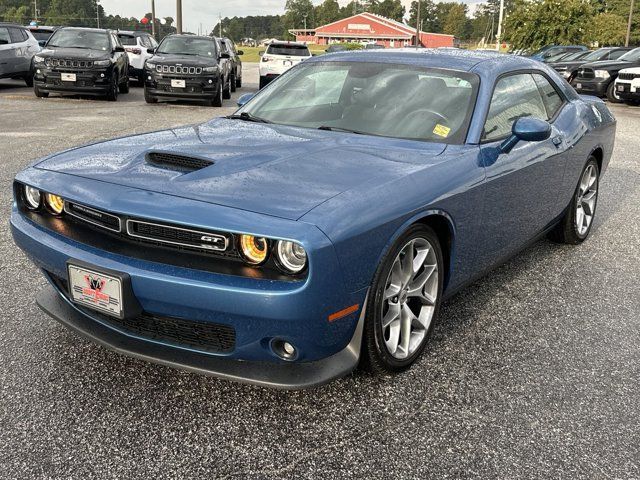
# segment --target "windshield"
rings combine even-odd
[[[307,46],[301,45],[270,45],[267,49],[267,54],[277,55],[294,56],[311,56],[310,52]]]
[[[50,47],[81,48],[106,51],[111,49],[108,35],[106,32],[68,29],[62,29],[56,31],[51,37],[47,46]]]
[[[52,31],[43,31],[31,30],[32,35],[39,41],[45,41],[49,39],[52,35]]]
[[[424,68],[402,65],[355,62],[314,62],[310,64],[302,64],[276,80],[239,111],[240,116],[246,119],[250,117],[273,123],[328,130],[344,131],[390,137],[436,142],[463,143],[475,101],[478,79],[475,75],[464,72]]]
[[[215,41],[196,37],[185,37],[171,36],[164,39],[158,47],[157,53],[166,54],[191,55],[206,57],[217,57]]]
[[[620,57],[619,59],[623,61],[635,61],[640,60],[640,48],[636,48],[628,52]]]

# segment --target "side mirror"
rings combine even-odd
[[[521,117],[513,124],[511,136],[504,141],[500,146],[500,153],[509,153],[519,141],[536,142],[547,140],[551,134],[551,125],[546,121],[535,118],[527,117]]]
[[[38,41],[38,43],[40,47],[44,47],[46,45],[47,41],[45,40],[42,40]]]
[[[125,52],[125,48],[122,46],[116,46],[113,51],[116,52],[120,52],[124,53]]]
[[[151,54],[155,54],[156,50],[155,48],[148,48],[147,51],[147,53]]]
[[[252,99],[255,95],[255,93],[248,93],[243,95],[238,98],[237,103],[238,107],[242,107],[243,106]]]
[[[244,55],[244,51],[242,50],[238,50],[237,53],[238,56],[240,56]]]
[[[221,59],[230,59],[230,54],[228,53],[222,53],[220,56]]]

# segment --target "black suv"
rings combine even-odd
[[[223,98],[227,99],[231,98],[230,54],[224,52],[218,39],[214,37],[199,36],[184,34],[166,36],[157,48],[148,50],[155,55],[147,60],[145,66],[145,99],[147,103],[156,103],[159,98],[174,100],[203,100],[212,106],[222,106]]]
[[[244,52],[236,49],[234,42],[228,38],[224,37],[225,38],[219,38],[223,53],[229,54],[231,81],[231,91],[233,92],[242,87],[242,63],[240,56],[244,54]]]
[[[115,32],[109,30],[71,27],[59,28],[50,38],[43,51],[33,57],[34,90],[36,97],[46,97],[52,92],[97,96],[103,96],[112,101],[116,101],[119,93],[129,93],[129,59]]]
[[[576,74],[571,83],[578,93],[605,97],[612,103],[621,103],[622,99],[615,89],[615,81],[620,70],[628,68],[640,66],[640,48],[636,48],[624,54],[616,60],[598,61],[585,64],[578,69]]]

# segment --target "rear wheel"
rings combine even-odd
[[[622,103],[622,99],[618,94],[616,91],[615,86],[615,79],[613,79],[607,88],[606,93],[607,100],[612,103]]]
[[[575,245],[583,242],[588,236],[591,230],[596,210],[598,197],[599,179],[600,174],[598,164],[595,158],[592,155],[588,160],[581,174],[580,178],[570,205],[563,218],[554,230],[550,234],[551,239],[561,243],[573,244]]]
[[[407,230],[393,245],[382,261],[376,273],[367,304],[364,334],[365,366],[376,373],[391,373],[400,372],[410,367],[420,356],[424,350],[436,320],[441,302],[443,283],[443,255],[437,236],[431,228],[423,225],[415,225]]]
[[[242,80],[241,76],[237,78],[236,79],[236,86],[237,88],[241,88],[242,86]]]
[[[237,83],[235,78],[235,74],[233,74],[230,78],[230,86],[231,92],[235,92],[237,89]]]
[[[231,76],[229,76],[227,81],[226,85],[223,90],[223,98],[226,99],[230,99],[231,97]]]

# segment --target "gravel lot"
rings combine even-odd
[[[0,228],[0,478],[329,478],[640,478],[640,159],[640,108],[613,107],[619,122],[616,152],[604,181],[592,239],[577,248],[541,241],[446,303],[430,347],[418,365],[396,378],[376,378],[361,372],[317,390],[289,393],[239,385],[126,358],[84,341],[40,312],[32,297],[45,281],[13,243],[8,226],[11,199],[11,181],[15,173],[42,155],[85,142],[201,121],[234,110],[230,101],[225,109],[173,104],[145,105],[139,87],[116,103],[68,98],[37,99],[18,82],[0,81],[0,193],[3,222]],[[234,96],[257,88],[257,67],[246,65],[245,87]]]

